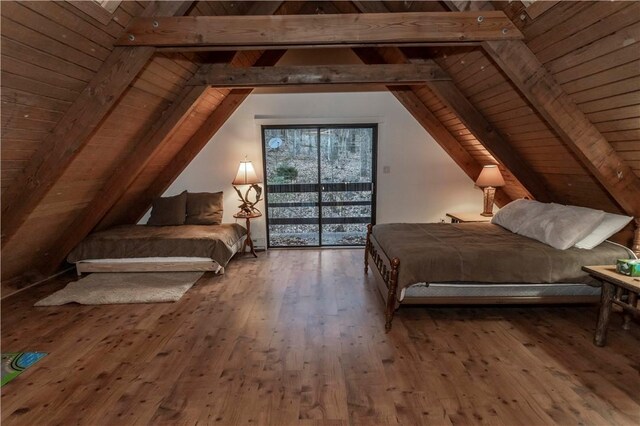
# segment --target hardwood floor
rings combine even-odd
[[[275,424],[282,425],[405,424],[502,424],[509,425],[576,424],[640,424],[640,326],[634,321],[631,331],[622,331],[620,315],[613,315],[606,348],[592,345],[597,309],[593,307],[404,307],[396,314],[392,331],[385,335],[383,305],[371,277],[362,274],[362,250],[272,250],[256,258],[246,257],[231,261],[224,276],[205,275],[178,303],[147,305],[75,306],[32,308],[33,302],[63,285],[63,279],[25,292],[2,302],[2,351],[44,351],[50,354],[2,389],[2,423],[6,425],[65,424],[112,425],[133,424]]]

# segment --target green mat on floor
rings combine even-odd
[[[25,370],[35,364],[47,354],[42,352],[19,352],[15,353],[1,353],[1,382],[0,386],[3,386],[19,375]]]

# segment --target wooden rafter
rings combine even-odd
[[[4,247],[47,193],[64,173],[89,140],[91,136],[106,115],[122,94],[155,52],[153,47],[136,48],[128,47],[115,47],[101,67],[45,140],[40,145],[40,149],[35,153],[23,172],[9,188],[2,193],[2,246]],[[192,3],[190,0],[181,2],[152,2],[143,12],[143,16],[171,16],[185,13]]]
[[[523,41],[515,40],[508,42],[484,42],[483,47],[539,113],[562,139],[623,209],[632,216],[640,217],[640,179],[600,132],[587,118]],[[446,1],[447,6],[454,10],[459,10],[467,5],[456,2]]]
[[[439,97],[490,153],[494,157],[510,171],[533,197],[542,201],[552,201],[552,198],[542,181],[511,147],[509,143],[493,128],[479,111],[475,108],[455,85],[446,71],[432,61],[426,61],[427,63],[438,66],[440,73],[447,75],[448,80],[427,82],[427,87]],[[389,63],[408,63],[409,61],[402,51],[397,48],[378,49],[379,60]],[[382,2],[354,2],[355,8],[364,13],[385,13],[389,11]],[[460,163],[455,157],[461,158],[457,148],[450,152],[443,146],[463,169],[468,166],[464,162]],[[428,127],[439,133],[441,139],[447,140],[448,136],[436,126],[430,123]],[[453,146],[451,141],[446,141],[446,146]],[[407,100],[407,95],[403,93],[403,98]],[[460,145],[460,149],[465,149]]]
[[[471,179],[475,181],[481,172],[482,165],[478,163],[430,110],[418,96],[411,87],[397,87],[391,86],[387,88],[409,112],[447,153],[453,160]],[[376,64],[386,62],[385,58],[375,49],[354,49],[354,51],[366,64]],[[496,193],[496,203],[500,206],[507,204],[512,199],[500,188]]]
[[[251,93],[253,89],[233,89],[210,115],[206,121],[162,170],[151,185],[137,198],[136,203],[128,208],[125,217],[116,217],[108,216],[99,224],[98,228],[103,229],[116,223],[134,223],[139,220],[151,204],[152,199],[162,194],[212,138],[233,113]],[[282,56],[285,51],[267,51],[256,61],[255,66],[273,66]]]
[[[453,81],[432,81],[427,85],[438,97],[458,118],[465,126],[487,150],[496,159],[516,178],[535,199],[544,202],[549,202],[554,200],[543,181],[512,147],[510,143],[504,138],[499,133],[463,94]]]
[[[90,232],[99,221],[124,193],[129,186],[144,168],[152,157],[162,145],[162,142],[169,138],[172,133],[188,116],[206,90],[206,86],[185,86],[174,102],[164,111],[159,119],[154,121],[141,140],[122,163],[118,165],[102,188],[64,234],[55,251],[49,256],[48,263],[41,272],[48,273],[56,269],[69,252]]]
[[[143,136],[134,149],[126,158],[124,162],[118,165],[100,191],[69,228],[55,251],[41,269],[42,273],[47,274],[56,270],[69,252],[102,220],[110,209],[114,206],[144,169],[173,133],[188,117],[207,90],[207,86],[185,85],[176,99],[167,108],[162,114],[160,118],[149,125]],[[284,2],[279,2],[257,2],[248,10],[247,14],[275,14]],[[226,52],[209,58],[206,64],[201,65],[200,70],[213,66],[217,63],[230,63],[234,56],[234,52]]]
[[[423,82],[450,78],[435,64],[383,64],[377,65],[290,66],[241,68],[229,66],[210,66],[198,72],[187,84],[192,85],[205,85],[224,88],[229,87],[240,87],[249,88],[279,86],[294,86],[336,84],[358,84],[379,83],[389,85],[402,84],[419,84]]]
[[[426,12],[375,14],[370,15],[354,14],[255,16],[206,16],[163,18],[137,18],[129,26],[126,34],[117,41],[118,46],[221,46],[280,47],[290,45],[326,45],[396,43],[449,42],[519,39],[524,37],[502,11],[488,12]]]

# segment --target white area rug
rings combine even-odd
[[[188,289],[192,287],[204,272],[155,272],[153,273],[94,273],[75,282],[69,283],[66,287],[47,297],[37,302],[34,306],[57,306],[72,302],[87,305],[144,303],[175,302],[181,298]]]

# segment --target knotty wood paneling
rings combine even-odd
[[[113,42],[131,18],[144,9],[144,4],[123,2],[108,25],[104,25],[74,7],[62,2],[37,4],[12,2],[2,8],[2,101],[3,105],[2,128],[3,137],[2,152],[2,188],[9,186],[78,94],[90,79],[113,47]],[[200,55],[169,53],[155,55],[132,83],[77,157],[32,213],[3,252],[2,280],[29,271],[36,271],[38,266],[44,263],[64,232],[97,194],[111,172],[133,148],[148,125],[158,119],[199,65]]]

